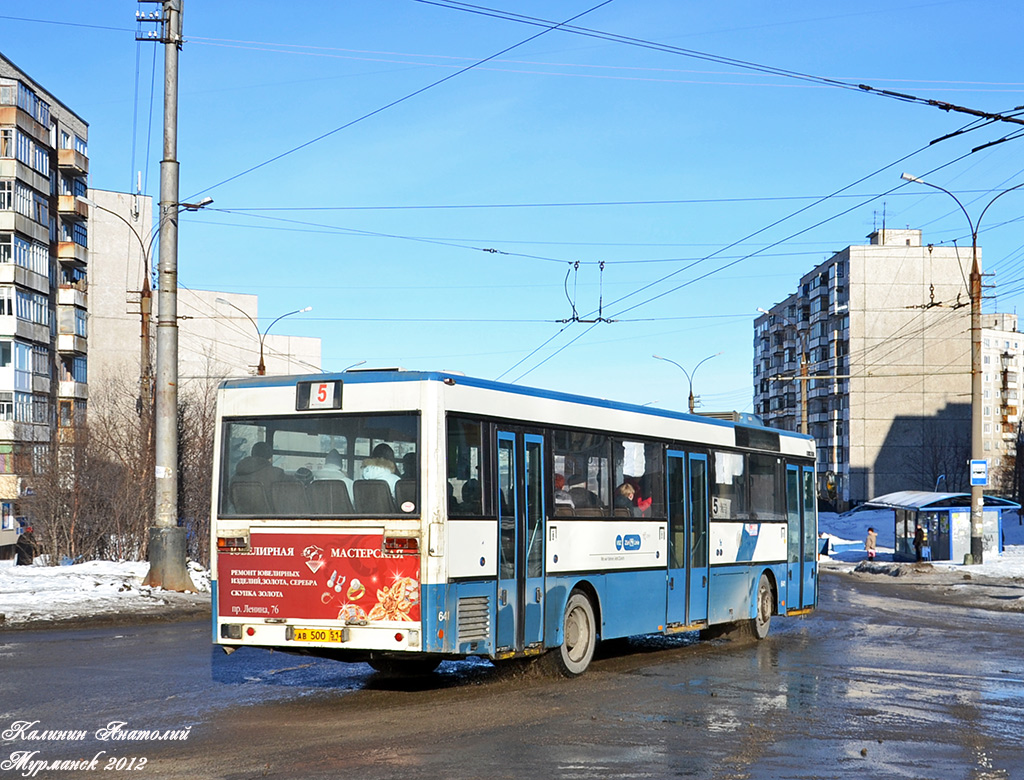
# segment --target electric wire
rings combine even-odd
[[[878,89],[866,84],[856,84],[839,79],[829,78],[699,51],[562,23],[558,28],[565,32],[688,57],[700,60],[713,62],[756,72],[843,89],[859,91],[900,101],[926,105],[949,111],[961,112],[980,118],[1024,124],[1024,120],[1011,116],[980,111],[942,101],[924,98],[890,90]],[[451,0],[412,0],[416,2],[536,26],[546,27],[555,24],[551,21]]]

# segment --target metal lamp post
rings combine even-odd
[[[962,202],[949,190],[904,172],[900,177],[906,181],[925,185],[946,193],[957,203],[967,220],[971,231],[972,245],[972,265],[969,278],[971,309],[971,372],[972,376],[971,395],[971,461],[984,461],[982,404],[983,392],[981,324],[982,304],[982,278],[977,248],[977,239],[981,220],[991,205],[1003,195],[1024,186],[1020,184],[998,193],[982,210],[976,221],[972,219]],[[972,478],[971,491],[971,556],[974,564],[983,564],[983,527],[984,485],[974,483]]]
[[[693,379],[698,368],[705,362],[723,353],[721,351],[711,355],[707,356],[696,364],[690,373],[681,365],[677,362],[668,358],[657,355],[652,355],[653,358],[670,363],[678,367],[687,376],[689,387],[688,408],[690,413],[694,413],[695,405],[695,399],[693,391]]]
[[[255,320],[245,311],[230,301],[222,297],[217,297],[215,301],[229,306],[239,312],[248,319],[256,331],[259,343],[259,362],[256,368],[256,375],[261,376],[266,375],[266,370],[264,356],[264,345],[266,336],[274,325],[281,320],[292,315],[308,312],[312,310],[312,306],[308,306],[301,309],[289,312],[281,315],[272,321],[265,330],[261,331]]]

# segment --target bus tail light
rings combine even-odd
[[[385,553],[400,554],[414,554],[419,552],[419,540],[415,537],[384,537],[383,548]]]
[[[246,551],[249,546],[249,537],[246,535],[242,536],[217,536],[217,548],[218,552],[237,552]]]

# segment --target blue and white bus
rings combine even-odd
[[[444,659],[478,656],[498,660],[546,654],[554,666],[569,676],[584,673],[600,640],[654,633],[743,631],[764,638],[773,615],[805,615],[815,608],[817,593],[817,528],[813,440],[807,436],[741,423],[493,382],[450,373],[379,370],[305,376],[236,378],[223,383],[218,394],[212,527],[213,639],[227,649],[254,646],[369,663],[377,670],[429,671]]]

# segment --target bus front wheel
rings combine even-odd
[[[580,590],[573,590],[566,604],[563,622],[563,640],[561,646],[552,652],[558,671],[565,676],[574,677],[583,673],[588,667],[593,657],[597,642],[597,628],[594,609],[588,596]]]

